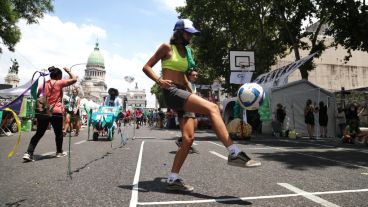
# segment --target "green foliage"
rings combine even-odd
[[[194,39],[194,48],[197,52],[197,60],[201,76],[205,77],[203,81],[211,81],[219,77],[224,77],[226,81],[224,86],[227,92],[234,92],[238,87],[229,84],[229,76],[230,72],[228,56],[229,50],[246,50],[255,52],[255,64],[256,70],[253,79],[262,73],[267,72],[274,63],[276,57],[283,57],[287,49],[294,52],[296,61],[301,58],[300,50],[308,50],[309,54],[318,52],[315,57],[319,57],[328,46],[325,41],[320,35],[324,33],[328,24],[327,32],[335,38],[334,45],[341,44],[347,49],[368,51],[368,20],[366,1],[344,0],[262,0],[255,1],[249,0],[224,1],[213,0],[187,0],[187,6],[176,9],[182,18],[190,18],[201,31],[201,35]],[[308,79],[308,71],[313,70],[315,66],[311,61],[300,68],[302,79]],[[304,27],[305,22],[314,23],[307,31]]]
[[[229,83],[230,72],[228,55],[231,50],[246,50],[255,52],[255,63],[256,71],[253,77],[254,78],[263,73],[270,70],[270,66],[274,64],[277,55],[282,55],[286,48],[280,43],[276,28],[276,22],[269,16],[270,4],[270,0],[250,1],[252,0],[235,1],[197,0],[187,0],[187,5],[177,9],[181,17],[191,19],[201,31],[201,35],[193,39],[193,48],[195,52],[196,61],[198,64],[197,69],[201,77],[200,81],[206,84],[212,83],[214,79],[221,77],[225,78],[225,83],[223,86],[228,93],[235,94],[239,86],[230,84]]]
[[[0,37],[3,43],[10,51],[14,51],[14,47],[20,40],[21,36],[21,32],[19,28],[16,24],[21,19],[25,19],[28,24],[38,23],[38,19],[43,17],[45,12],[52,12],[53,10],[52,0],[0,0]],[[2,48],[0,46],[0,53],[2,52]]]
[[[334,45],[337,46],[338,44],[342,45],[346,49],[348,49],[348,55],[345,59],[347,62],[351,56],[351,50],[357,50],[368,51],[368,15],[367,11],[368,7],[365,2],[352,0],[338,1],[326,0],[326,2],[329,6],[327,7],[332,18],[328,21],[329,25],[330,25],[328,29],[327,34],[334,36]]]
[[[167,106],[164,100],[164,98],[161,88],[158,84],[155,83],[151,88],[150,92],[155,95],[157,101],[158,101],[160,109],[161,108],[166,108]]]

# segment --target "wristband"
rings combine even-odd
[[[161,79],[162,81],[162,77],[159,77],[156,81],[157,84],[161,83],[160,82]]]

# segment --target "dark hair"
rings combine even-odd
[[[306,103],[307,106],[311,104],[312,104],[312,103],[311,99],[308,99]]]
[[[198,70],[193,69],[189,70],[188,75],[190,75],[194,72],[198,72],[196,71]]]
[[[184,38],[183,39],[184,30],[176,30],[173,34],[170,40],[170,44],[181,44],[183,42]]]
[[[60,69],[53,66],[52,66],[48,68],[48,70],[50,74],[50,78],[56,80],[54,79],[58,79],[62,77],[62,71]]]
[[[108,93],[110,96],[114,96],[115,97],[119,95],[119,91],[117,89],[113,88],[109,88]]]

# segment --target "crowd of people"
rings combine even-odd
[[[196,114],[202,114],[210,118],[213,131],[228,151],[227,165],[242,167],[256,167],[261,166],[261,162],[253,159],[244,152],[231,139],[221,115],[218,105],[198,95],[194,83],[198,76],[194,68],[195,64],[189,45],[193,36],[200,33],[189,19],[179,19],[174,27],[174,31],[169,43],[163,43],[143,67],[143,72],[151,79],[159,85],[162,90],[163,96],[168,107],[166,114],[160,109],[156,110],[144,110],[140,108],[130,109],[124,109],[117,89],[110,88],[104,102],[104,106],[120,107],[117,124],[126,126],[134,123],[137,129],[144,125],[155,126],[159,128],[176,126],[178,125],[182,135],[176,142],[178,149],[167,177],[167,190],[180,191],[193,191],[193,187],[183,182],[179,174],[195,140],[195,134],[198,124]],[[68,154],[62,150],[64,136],[74,128],[76,137],[79,133],[81,114],[80,99],[78,95],[78,90],[74,88],[67,104],[63,106],[63,88],[73,85],[77,81],[76,76],[72,74],[68,68],[63,69],[70,77],[62,80],[62,72],[59,68],[49,67],[50,78],[38,91],[38,96],[47,102],[48,106],[43,102],[36,112],[37,124],[37,131],[31,139],[27,150],[23,157],[24,161],[32,161],[35,149],[50,123],[55,134],[56,152],[56,157],[63,157]],[[314,140],[315,121],[314,114],[319,113],[319,123],[321,130],[321,137],[327,137],[327,126],[329,118],[327,112],[327,107],[322,100],[318,106],[309,99],[306,103],[304,111],[304,120],[307,126],[309,137]],[[342,118],[338,125],[343,129],[343,139],[353,143],[355,137],[360,137],[359,126],[359,119],[356,107],[352,105],[349,110],[345,111],[346,127],[343,123]],[[278,103],[275,118],[281,129],[285,119],[286,113],[285,108]],[[159,77],[152,68],[160,61],[163,69]],[[94,132],[100,130],[94,127]]]
[[[368,147],[368,133],[360,131],[360,122],[359,115],[364,111],[364,107],[359,108],[357,103],[349,104],[347,108],[338,107],[337,112],[334,118],[336,118],[336,124],[338,127],[338,132],[337,136],[340,137],[343,143],[349,143],[353,144],[357,141],[363,143],[365,143]],[[306,124],[307,128],[308,135],[311,140],[316,139],[316,135],[315,129],[316,125],[316,121],[315,115],[318,114],[318,118],[319,130],[320,134],[319,137],[323,138],[327,138],[328,126],[329,121],[328,108],[326,104],[321,100],[318,105],[310,99],[308,99],[304,108],[304,123]],[[274,135],[278,137],[282,134],[286,112],[285,107],[279,102],[276,107],[274,119],[272,123],[273,131]]]

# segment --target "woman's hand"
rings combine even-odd
[[[170,87],[171,85],[172,87],[172,81],[170,80],[165,79],[161,79],[158,81],[158,85],[161,87],[166,89]]]
[[[65,67],[63,68],[65,72],[70,73],[70,69]]]

